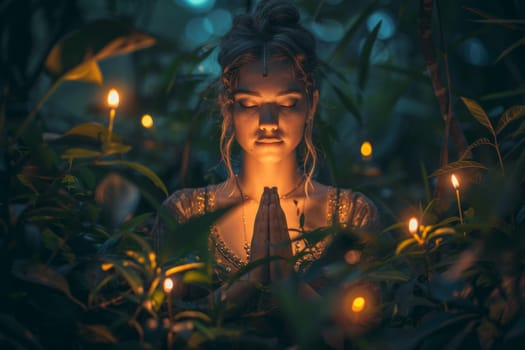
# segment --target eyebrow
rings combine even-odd
[[[238,89],[232,92],[234,96],[240,94],[244,95],[248,95],[256,97],[261,97],[260,93],[254,91],[242,89]],[[297,89],[287,89],[289,90],[285,90],[278,92],[276,96],[283,96],[293,94],[303,94]]]

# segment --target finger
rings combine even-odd
[[[269,233],[268,220],[269,214],[268,209],[269,195],[269,191],[266,187],[261,197],[260,204],[255,218],[253,234],[251,242],[251,252],[249,262],[253,262],[267,257],[269,253],[268,249],[269,243]],[[250,280],[258,282],[262,284],[267,284],[269,279],[269,267],[267,263],[250,271],[248,276]]]
[[[281,208],[276,188],[273,188],[270,198],[269,212],[270,218],[269,222],[270,238],[270,255],[284,258],[272,262],[270,265],[270,280],[273,281],[281,279],[289,276],[291,272],[291,268],[288,261],[292,256],[291,246],[286,219],[284,212]]]
[[[261,197],[260,204],[255,218],[254,227],[251,243],[251,252],[250,261],[254,261],[262,258],[268,255],[269,227],[268,228],[269,209],[268,204],[270,199],[269,196],[269,192],[266,187]]]

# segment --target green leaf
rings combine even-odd
[[[396,255],[399,255],[402,251],[415,244],[417,244],[417,242],[413,237],[406,239],[400,243],[398,245],[396,249]]]
[[[183,282],[186,283],[197,283],[210,284],[212,281],[209,275],[200,271],[192,270],[185,273],[183,278]]]
[[[452,172],[459,170],[457,169],[472,168],[487,169],[487,167],[481,163],[475,161],[471,161],[461,160],[462,161],[458,161],[450,163],[440,168],[430,175],[430,177],[433,177],[451,173]]]
[[[498,134],[509,124],[514,121],[524,116],[525,116],[525,105],[516,105],[518,106],[513,106],[509,108],[505,111],[503,115],[500,119],[496,128],[496,133]]]
[[[168,195],[168,191],[166,187],[162,181],[152,170],[145,166],[141,164],[133,162],[120,160],[113,160],[109,161],[99,161],[95,163],[96,165],[107,166],[119,165],[127,167],[133,169],[137,171],[148,178],[160,189],[161,189],[166,196]]]
[[[92,138],[98,141],[105,140],[107,137],[108,132],[106,127],[99,123],[90,122],[86,123],[80,124],[72,128],[64,133],[64,136],[82,136]]]
[[[470,153],[473,149],[478,147],[482,145],[489,145],[494,147],[495,146],[488,138],[482,137],[471,143],[463,153],[459,159],[460,160],[464,160]]]
[[[457,233],[453,228],[445,227],[444,228],[440,228],[434,231],[428,235],[428,240],[431,240],[442,236],[449,235],[453,235]]]
[[[66,73],[62,78],[64,80],[71,80],[91,83],[102,84],[103,79],[102,74],[98,65],[96,61],[90,60],[75,67]]]
[[[121,154],[129,152],[132,148],[131,146],[127,145],[117,142],[112,142],[108,143],[103,144],[103,151],[105,156],[115,154]]]
[[[11,314],[0,313],[0,337],[2,340],[1,344],[5,345],[8,344],[16,344],[21,345],[17,348],[13,347],[12,349],[28,349],[43,350],[45,349],[39,342],[37,337],[28,329],[18,321]]]
[[[524,133],[525,133],[525,121],[521,123],[521,124],[515,132],[513,132],[512,137],[516,137]]]
[[[125,279],[128,284],[136,295],[140,297],[144,294],[144,289],[143,284],[141,279],[137,273],[131,269],[127,268],[123,265],[123,262],[114,260],[109,261],[114,264],[113,267],[118,274]]]
[[[120,229],[120,231],[129,231],[135,229],[138,225],[142,223],[148,219],[154,214],[150,212],[147,213],[144,213],[129,220],[128,220],[121,224]]]
[[[498,57],[495,62],[497,63],[499,61],[506,56],[515,49],[525,44],[525,36],[515,42],[510,46],[503,51]]]
[[[78,324],[78,332],[81,338],[91,343],[115,344],[118,342],[117,338],[113,335],[111,331],[106,325],[98,324],[89,324],[91,325],[83,324]]]
[[[346,95],[338,86],[329,79],[325,81],[331,86],[333,90],[336,94],[341,102],[348,111],[355,116],[359,123],[361,124],[362,120],[361,119],[361,115],[355,103],[352,99],[350,95]]]
[[[17,174],[17,176],[16,176],[19,182],[26,187],[32,190],[34,194],[38,194],[39,193],[37,189],[33,186],[32,182],[28,179],[28,177],[23,174]]]
[[[494,136],[496,135],[493,127],[488,116],[481,106],[475,101],[471,99],[464,97],[460,97],[468,109],[470,113],[479,123],[487,128]]]
[[[367,6],[363,11],[360,11],[359,17],[354,20],[350,15],[349,25],[347,23],[348,29],[343,37],[339,42],[333,53],[331,61],[334,62],[340,58],[349,45],[351,40],[354,35],[360,28],[363,23],[368,19],[370,14],[376,9],[379,0],[375,0]]]
[[[88,149],[76,148],[70,148],[72,149],[67,149],[61,156],[62,159],[66,159],[71,160],[81,158],[94,158],[102,156],[101,152]]]
[[[366,40],[363,48],[361,57],[361,61],[358,78],[358,84],[362,92],[364,90],[367,80],[370,63],[370,58],[374,44],[375,42],[382,23],[382,21],[379,21],[374,28]]]
[[[101,19],[86,24],[78,30],[68,34],[57,42],[51,50],[45,62],[45,67],[48,73],[57,81],[66,79],[70,80],[73,79],[83,81],[90,81],[97,80],[97,73],[95,67],[97,61],[117,55],[127,53],[150,46],[155,42],[154,38],[146,34],[139,32],[120,22],[111,20]]]
[[[41,263],[33,263],[22,260],[16,260],[12,266],[12,272],[14,276],[25,281],[42,285],[62,292],[73,302],[85,309],[85,306],[71,295],[69,284],[62,274],[59,273],[48,266]]]

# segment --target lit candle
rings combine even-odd
[[[170,326],[173,319],[172,311],[171,298],[171,292],[174,286],[174,281],[170,278],[168,277],[164,279],[163,288],[165,293],[166,293],[168,312],[169,319],[170,321]]]
[[[116,89],[111,89],[108,94],[107,97],[107,104],[110,109],[109,116],[108,137],[108,142],[111,142],[114,120],[116,113],[116,108],[118,108],[119,104],[119,95]]]
[[[419,229],[419,225],[418,220],[414,217],[409,220],[408,228],[410,233],[418,243],[418,244],[422,245],[424,243],[422,239],[420,238],[418,233]]]
[[[451,176],[451,181],[456,194],[457,203],[458,207],[459,216],[460,220],[460,223],[463,224],[463,217],[461,203],[460,197],[460,193],[459,182],[457,178],[453,173]]]

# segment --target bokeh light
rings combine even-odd
[[[313,22],[311,25],[311,29],[320,40],[327,42],[335,42],[339,40],[343,37],[344,33],[344,28],[340,22],[332,19],[328,19],[320,22]]]
[[[366,301],[364,297],[360,296],[359,296],[355,298],[354,297],[351,308],[352,311],[357,313],[363,311],[366,305]]]
[[[363,159],[369,159],[372,157],[373,151],[373,150],[371,142],[367,141],[365,141],[361,144],[360,151],[361,155]]]
[[[144,114],[141,119],[141,123],[143,127],[148,129],[154,126],[154,121],[151,115],[149,114]]]
[[[210,9],[214,6],[215,2],[215,0],[176,0],[176,4],[177,3],[190,9],[196,11],[200,12],[209,10]]]
[[[376,38],[384,40],[389,38],[393,36],[396,31],[396,26],[394,21],[391,15],[384,11],[376,11],[370,15],[367,21],[367,28],[370,33],[378,23],[381,22],[381,25]]]
[[[479,66],[483,66],[489,64],[489,55],[487,50],[485,46],[482,41],[477,38],[470,38],[463,43],[461,47],[461,52],[464,59],[469,63],[473,65]]]

